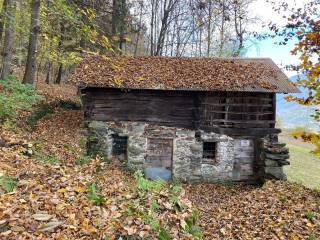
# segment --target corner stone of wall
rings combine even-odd
[[[280,143],[278,141],[278,136],[270,135],[264,139],[264,144],[262,151],[262,158],[264,162],[264,168],[265,178],[269,179],[267,178],[282,180],[287,180],[287,177],[282,167],[290,164],[289,159],[289,150],[286,146],[286,144]]]
[[[173,148],[173,175],[178,179],[182,181],[194,182],[198,182],[202,180],[201,171],[202,149],[201,143],[196,141],[195,136],[195,131],[186,131],[188,130],[183,131],[181,130],[176,132],[176,137],[174,141]]]
[[[108,137],[108,128],[106,123],[104,122],[96,121],[92,121],[88,126],[88,154],[90,155],[94,155],[98,154],[102,156],[104,160],[108,160],[111,156],[112,148],[112,141],[113,140]]]

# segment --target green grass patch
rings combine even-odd
[[[17,185],[18,183],[18,181],[12,177],[8,176],[1,176],[0,179],[0,187],[7,193],[12,192]]]
[[[41,99],[41,97],[37,95],[32,85],[28,84],[23,84],[17,80],[15,76],[8,76],[8,77],[0,81],[0,121],[2,122],[7,119],[13,118],[17,116],[17,110],[26,110],[31,108],[35,103]]]
[[[314,235],[310,235],[307,240],[317,240],[317,239]]]
[[[185,224],[184,229],[185,231],[193,236],[195,240],[200,240],[201,238],[201,232],[200,228],[198,224],[199,218],[199,214],[197,210],[193,210],[191,216],[190,216],[185,219]]]
[[[171,240],[172,238],[169,233],[165,228],[160,228],[159,234],[158,236],[158,240]]]
[[[145,178],[144,177],[144,173],[143,175],[142,171],[136,171],[134,175],[136,181],[137,187],[139,193],[144,194],[148,192],[148,191],[155,192],[159,192],[160,190],[166,186],[166,182],[164,180],[160,180],[162,179],[152,181]]]
[[[291,165],[284,167],[286,173],[288,177],[288,180],[302,184],[307,187],[315,189],[320,186],[320,158],[310,152],[310,150],[301,146],[290,144],[286,144],[289,148],[290,152],[290,159]]]
[[[175,213],[181,212],[187,208],[181,202],[179,197],[180,197],[182,189],[181,184],[176,180],[174,180],[170,183],[164,182],[166,181],[160,179],[156,180],[149,180],[144,178],[142,171],[136,171],[134,175],[136,184],[136,192],[140,199],[140,201],[149,201],[150,207],[144,209],[143,211],[139,212],[138,208],[135,204],[131,203],[128,210],[128,214],[136,215],[143,218],[145,224],[149,225],[152,230],[158,234],[158,239],[164,239],[162,240],[172,239],[169,233],[166,229],[167,226],[161,226],[159,219],[157,217],[160,207],[157,201],[159,199],[159,195],[163,194],[167,197],[166,202],[167,200],[166,207],[172,211],[177,212]],[[183,222],[182,227],[185,232],[193,236],[193,239],[200,240],[201,238],[201,232],[200,228],[198,224],[199,219],[199,215],[197,210],[193,210],[193,212],[186,217]]]
[[[96,184],[93,183],[93,184],[88,185],[87,188],[87,195],[88,199],[92,201],[94,204],[94,205],[98,206],[102,205],[106,200],[103,197],[98,195],[97,192],[97,188]]]
[[[91,161],[91,157],[89,156],[78,156],[75,161],[75,162],[76,165],[80,165],[81,166],[86,164],[90,162]]]
[[[310,221],[313,221],[314,220],[316,216],[315,213],[309,211],[304,213],[304,217]]]
[[[36,154],[35,157],[36,160],[41,163],[51,165],[56,165],[60,163],[60,161],[58,157],[54,155],[50,154],[49,155],[43,154]]]

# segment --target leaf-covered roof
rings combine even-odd
[[[75,70],[70,78],[70,82],[81,87],[103,87],[116,88],[139,89],[180,90],[215,91],[244,91],[267,92],[299,92],[299,90],[291,84],[286,76],[276,65],[271,59],[232,59],[210,58],[172,57],[160,57],[140,56],[136,57],[126,56],[119,56],[110,58],[103,56],[92,56],[85,59]]]

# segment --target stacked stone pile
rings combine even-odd
[[[275,142],[271,142],[273,143],[266,143],[264,144],[263,153],[262,152],[265,165],[265,173],[267,178],[273,178],[277,179],[286,180],[286,176],[283,171],[283,166],[290,165],[289,158],[289,150],[286,146],[286,144]]]

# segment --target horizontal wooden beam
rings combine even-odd
[[[205,122],[216,123],[224,123],[241,124],[271,124],[277,122],[274,120],[233,120],[217,119],[203,119],[201,120]]]
[[[203,103],[200,105],[211,106],[236,106],[253,107],[272,107],[272,104],[260,104],[238,103]]]
[[[207,111],[205,112],[214,113],[228,114],[243,115],[272,115],[275,114],[271,111],[261,112],[251,112],[245,111],[241,112],[225,111]]]
[[[234,136],[258,136],[260,137],[265,136],[271,134],[278,134],[282,131],[280,129],[270,128],[228,128],[212,127],[200,126],[200,129],[205,131],[214,132],[220,134]]]

